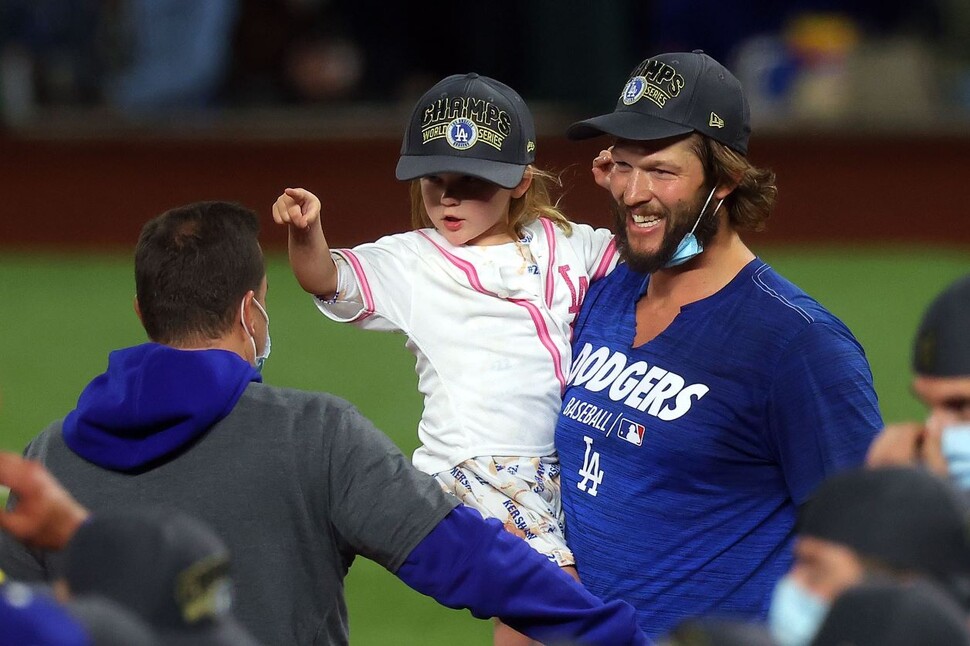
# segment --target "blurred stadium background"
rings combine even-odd
[[[335,392],[355,403],[407,452],[413,451],[419,408],[411,357],[398,336],[363,333],[323,321],[292,279],[284,255],[285,233],[273,226],[268,209],[284,186],[305,185],[323,197],[328,235],[335,245],[351,245],[408,227],[406,188],[392,177],[407,112],[419,93],[444,74],[477,70],[513,85],[533,107],[539,130],[538,165],[563,173],[563,204],[573,219],[607,226],[605,197],[595,190],[586,173],[600,142],[566,143],[561,133],[572,120],[610,109],[629,69],[654,52],[703,48],[735,70],[750,92],[753,115],[752,160],[779,172],[780,203],[767,231],[747,238],[756,252],[846,321],[867,350],[886,420],[918,417],[923,413],[908,391],[910,343],[922,308],[948,281],[970,270],[970,230],[965,191],[970,172],[970,6],[964,0],[795,2],[672,0],[586,2],[537,0],[471,6],[430,0],[421,3],[325,0],[3,0],[0,4],[0,369],[0,449],[21,450],[32,435],[71,409],[85,383],[104,368],[109,350],[145,340],[132,309],[131,251],[142,223],[168,207],[201,199],[234,199],[260,212],[268,257],[274,352],[264,374],[274,384]],[[352,644],[490,643],[491,625],[424,599],[375,566],[361,559],[348,578]]]

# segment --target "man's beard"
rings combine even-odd
[[[643,274],[653,273],[664,267],[673,256],[682,240],[692,229],[700,211],[707,199],[707,192],[703,192],[693,203],[672,209],[661,207],[661,211],[652,213],[663,218],[664,226],[664,234],[659,248],[652,252],[634,251],[630,246],[626,228],[628,213],[628,209],[614,200],[612,206],[614,217],[614,226],[617,248],[621,258],[631,270]],[[707,214],[702,217],[694,230],[694,234],[698,242],[705,247],[719,230],[719,218],[709,211],[713,206],[708,205]]]

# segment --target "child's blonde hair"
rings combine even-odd
[[[532,182],[523,197],[511,199],[507,222],[507,232],[515,240],[521,238],[524,227],[534,222],[540,217],[547,217],[569,236],[571,232],[571,223],[559,209],[557,204],[552,201],[552,186],[562,188],[561,179],[556,175],[529,165],[524,173],[532,173]],[[420,179],[412,180],[410,187],[412,228],[416,229],[434,227],[425,208],[420,185]]]

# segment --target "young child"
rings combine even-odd
[[[418,386],[425,403],[417,434],[422,444],[413,455],[414,466],[433,475],[466,504],[502,521],[507,528],[576,576],[572,554],[566,546],[559,488],[559,468],[552,438],[571,359],[571,327],[590,282],[610,272],[618,260],[611,232],[568,222],[551,201],[549,187],[554,177],[534,167],[535,131],[531,113],[516,91],[488,77],[469,74],[446,77],[419,99],[406,130],[396,176],[411,183],[412,232],[391,235],[353,249],[330,250],[322,230],[319,199],[304,189],[286,189],[273,206],[274,221],[288,225],[290,262],[297,279],[327,317],[366,329],[403,332],[417,360]]]

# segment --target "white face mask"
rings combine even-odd
[[[947,464],[950,478],[957,487],[964,490],[970,490],[970,422],[963,422],[947,426],[943,428],[941,439],[942,452]]]
[[[253,302],[266,320],[266,324],[263,355],[258,353],[254,338],[250,333],[250,340],[253,347],[253,351],[255,364],[254,365],[257,371],[261,371],[265,362],[269,357],[271,352],[271,339],[269,329],[269,317],[262,305],[254,298]],[[243,326],[248,332],[248,328],[245,323],[244,311],[245,299],[242,300],[240,311],[240,319]]]
[[[806,590],[789,575],[785,575],[776,585],[769,608],[768,622],[771,633],[780,646],[807,646],[818,631],[829,609],[829,602]]]

